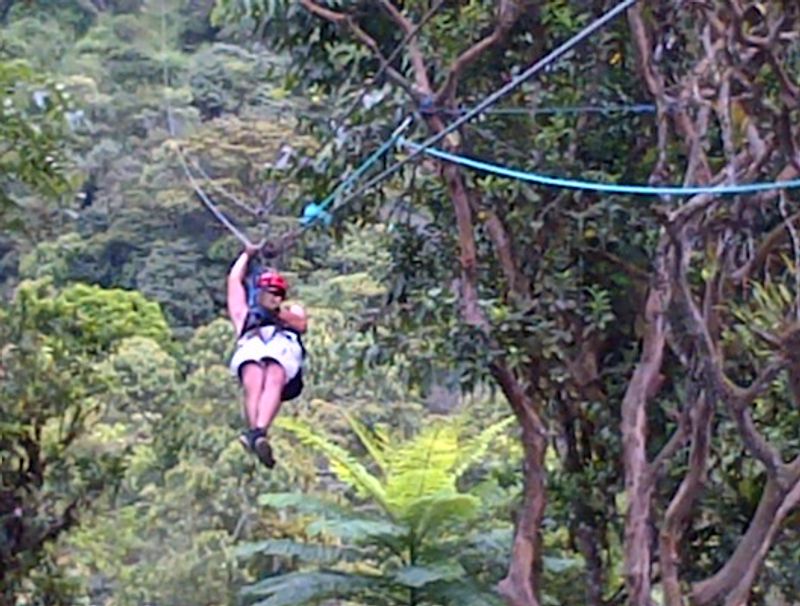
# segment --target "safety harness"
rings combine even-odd
[[[259,288],[257,286],[256,281],[262,270],[252,263],[245,280],[245,288],[247,297],[248,311],[241,331],[240,338],[252,330],[270,326],[274,326],[278,330],[291,333],[295,336],[301,350],[302,359],[305,360],[307,352],[299,332],[279,322],[274,314],[259,304],[258,299]],[[302,363],[295,376],[287,382],[283,389],[281,399],[285,401],[293,399],[299,396],[304,386]]]

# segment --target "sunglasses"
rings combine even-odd
[[[278,297],[284,298],[286,294],[284,290],[278,289],[267,288],[266,291],[267,292],[275,296],[280,296]]]

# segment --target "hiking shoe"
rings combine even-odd
[[[251,453],[253,452],[253,444],[252,446],[253,439],[252,435],[253,430],[245,430],[240,433],[239,437],[239,441],[245,449],[247,451]]]
[[[265,430],[257,428],[242,431],[239,437],[239,441],[247,451],[255,454],[262,464],[269,468],[274,467],[275,463],[271,447],[267,439]]]
[[[273,456],[271,447],[263,431],[261,434],[256,436],[252,443],[252,449],[258,458],[266,467],[272,469],[275,465],[275,460]]]

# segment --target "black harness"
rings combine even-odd
[[[248,306],[248,312],[240,334],[240,338],[252,330],[274,325],[278,331],[293,333],[300,347],[303,361],[306,357],[306,351],[300,333],[279,322],[274,313],[266,309],[258,303],[258,293],[257,278],[262,269],[255,263],[249,263],[247,275],[244,282]],[[302,377],[303,369],[302,364],[296,375],[283,388],[282,401],[290,400],[299,396],[304,386]]]

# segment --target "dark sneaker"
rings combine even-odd
[[[239,437],[239,441],[245,449],[249,452],[253,453],[253,448],[252,441],[253,443],[253,438],[252,434],[253,430],[245,430],[240,433]]]
[[[275,460],[273,456],[271,447],[265,435],[262,433],[256,436],[252,443],[252,449],[260,460],[266,467],[272,469],[275,465]]]

